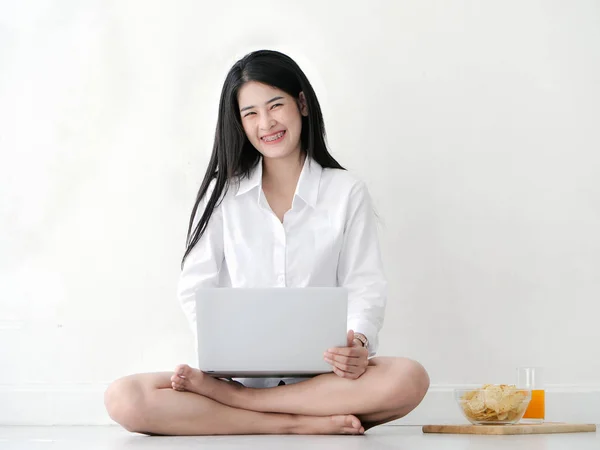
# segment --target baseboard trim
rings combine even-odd
[[[114,424],[104,409],[103,397],[108,384],[93,384],[80,383],[64,385],[36,384],[18,385],[0,385],[0,425],[5,426],[23,425],[27,426],[108,425]],[[546,390],[546,420],[551,421],[585,423],[600,423],[600,385],[561,384],[563,385],[547,385]],[[432,385],[427,395],[419,407],[403,419],[392,422],[387,425],[411,425],[464,423],[454,399],[454,389],[458,387],[470,387],[463,385]]]

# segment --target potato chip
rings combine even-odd
[[[461,397],[460,404],[466,416],[470,419],[477,422],[514,422],[517,418],[521,417],[527,405],[525,401],[526,397],[526,391],[519,390],[513,385],[498,385],[486,384],[479,390],[475,390],[467,392]]]
[[[471,410],[475,414],[483,412],[486,408],[485,398],[483,393],[479,391],[477,391],[473,397],[469,402],[469,406]]]
[[[466,400],[471,400],[477,393],[477,391],[469,391],[463,395],[463,399]]]

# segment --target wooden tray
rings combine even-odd
[[[568,433],[583,432],[596,432],[596,425],[592,424],[582,424],[556,423],[548,422],[549,423],[534,424],[496,425],[427,425],[423,426],[423,433],[471,434],[490,435],[511,435],[534,434]]]

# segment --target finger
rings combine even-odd
[[[343,378],[350,379],[354,379],[358,378],[357,375],[349,372],[344,371],[338,368],[334,365],[332,368],[334,373],[340,377]]]
[[[349,330],[347,336],[347,346],[349,347],[353,346],[354,336],[354,332],[353,330]]]
[[[362,373],[366,371],[368,366],[368,361],[360,361],[355,365],[347,364],[336,362],[333,363],[339,368],[345,370],[345,371],[358,372]]]
[[[355,366],[357,366],[361,364],[361,357],[350,357],[332,354],[328,354],[326,355],[325,356],[325,360],[333,361],[337,363],[341,363],[350,365]]]
[[[346,379],[355,380],[359,378],[362,374],[360,371],[356,372],[353,372],[345,371],[337,367],[336,366],[334,372],[335,372],[341,377]]]
[[[368,355],[368,349],[361,347],[340,347],[336,348],[332,348],[327,350],[326,354],[328,353],[335,354],[343,356],[357,357],[365,355]]]
[[[346,372],[354,372],[354,370],[359,368],[357,366],[353,366],[340,362],[338,362],[325,358],[325,361],[329,364],[337,368]]]
[[[362,366],[358,365],[351,365],[343,363],[337,362],[328,362],[333,365],[339,369],[345,371],[343,372],[355,373],[359,372],[362,370]]]
[[[325,353],[335,354],[343,356],[350,356],[354,355],[355,356],[357,348],[355,347],[338,347],[336,348],[332,348],[328,349]]]
[[[360,363],[357,365],[351,365],[330,360],[325,361],[332,366],[344,372],[352,374],[363,373],[367,370],[367,363]]]

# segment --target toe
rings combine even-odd
[[[184,385],[182,383],[172,382],[172,388],[176,390],[182,391],[185,390]]]
[[[348,415],[346,420],[347,426],[349,426],[357,430],[361,427],[361,425],[360,420],[356,417],[352,415]]]
[[[175,374],[181,378],[186,378],[189,373],[192,369],[186,364],[181,364],[177,366],[175,370]]]

